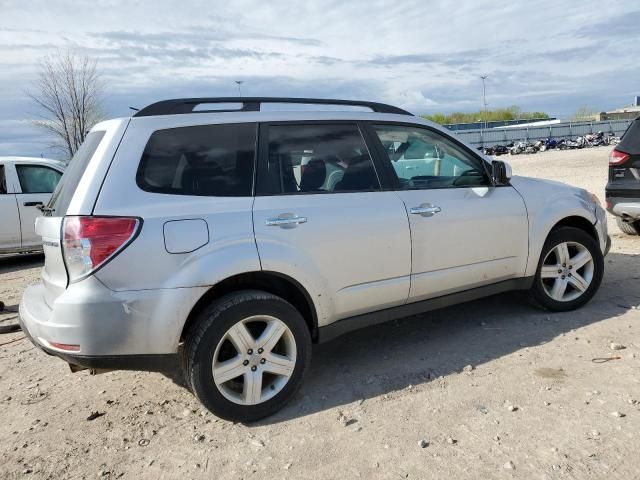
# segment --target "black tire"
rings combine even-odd
[[[255,290],[246,290],[226,295],[214,302],[200,314],[195,325],[187,335],[185,345],[185,374],[193,392],[203,405],[214,414],[223,419],[245,423],[252,422],[271,415],[281,409],[293,397],[300,387],[310,362],[312,346],[310,333],[305,321],[299,312],[289,303],[281,298],[266,292]],[[286,324],[293,336],[297,353],[296,360],[292,375],[279,393],[264,402],[253,405],[243,405],[230,401],[220,392],[213,379],[213,358],[217,345],[232,326],[241,320],[256,315],[267,315],[277,318]]]
[[[560,227],[552,231],[549,235],[543,247],[536,272],[533,286],[531,288],[531,292],[536,301],[545,308],[552,311],[568,311],[576,309],[587,303],[595,294],[601,283],[604,271],[604,256],[598,244],[594,238],[583,230],[572,227]],[[592,280],[587,289],[578,298],[568,301],[558,301],[549,296],[545,290],[541,277],[541,271],[544,260],[552,249],[564,242],[575,242],[580,244],[588,250],[593,259],[594,267]]]
[[[4,334],[16,332],[21,330],[19,323],[10,323],[7,321],[13,320],[18,317],[13,316],[15,317],[10,317],[3,320],[0,320],[0,334]]]
[[[616,217],[616,221],[619,228],[622,232],[628,235],[640,235],[640,221],[631,222],[627,222],[623,221],[620,217]]]
[[[19,324],[7,324],[9,325],[0,324],[0,334],[4,334],[16,332],[21,330],[21,328]]]

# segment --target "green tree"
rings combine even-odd
[[[514,105],[509,107],[486,111],[482,110],[474,112],[454,112],[447,114],[440,112],[428,115],[423,115],[423,118],[433,121],[439,124],[447,124],[466,123],[515,120],[522,119],[526,120],[533,119],[548,119],[549,115],[543,112],[523,112],[520,107]]]

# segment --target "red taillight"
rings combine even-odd
[[[138,229],[139,222],[138,218],[118,217],[69,216],[64,219],[63,251],[70,281],[74,281],[91,273],[103,264],[125,246],[134,236]]]
[[[619,165],[625,163],[630,157],[630,155],[624,152],[619,151],[615,149],[613,149],[609,157],[609,164],[612,165]]]

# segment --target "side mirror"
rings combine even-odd
[[[507,162],[496,160],[492,161],[492,176],[495,183],[503,185],[508,183],[512,176],[512,168]]]

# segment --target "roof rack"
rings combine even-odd
[[[232,112],[250,112],[260,111],[261,104],[268,103],[303,104],[334,105],[344,105],[370,108],[373,112],[409,115],[413,115],[407,111],[394,106],[375,102],[332,99],[300,98],[274,97],[215,97],[211,98],[190,98],[166,100],[154,103],[143,108],[135,113],[134,117],[195,113]],[[199,105],[206,104],[216,104],[219,103],[234,103],[241,104],[242,108],[234,109],[193,110]]]

